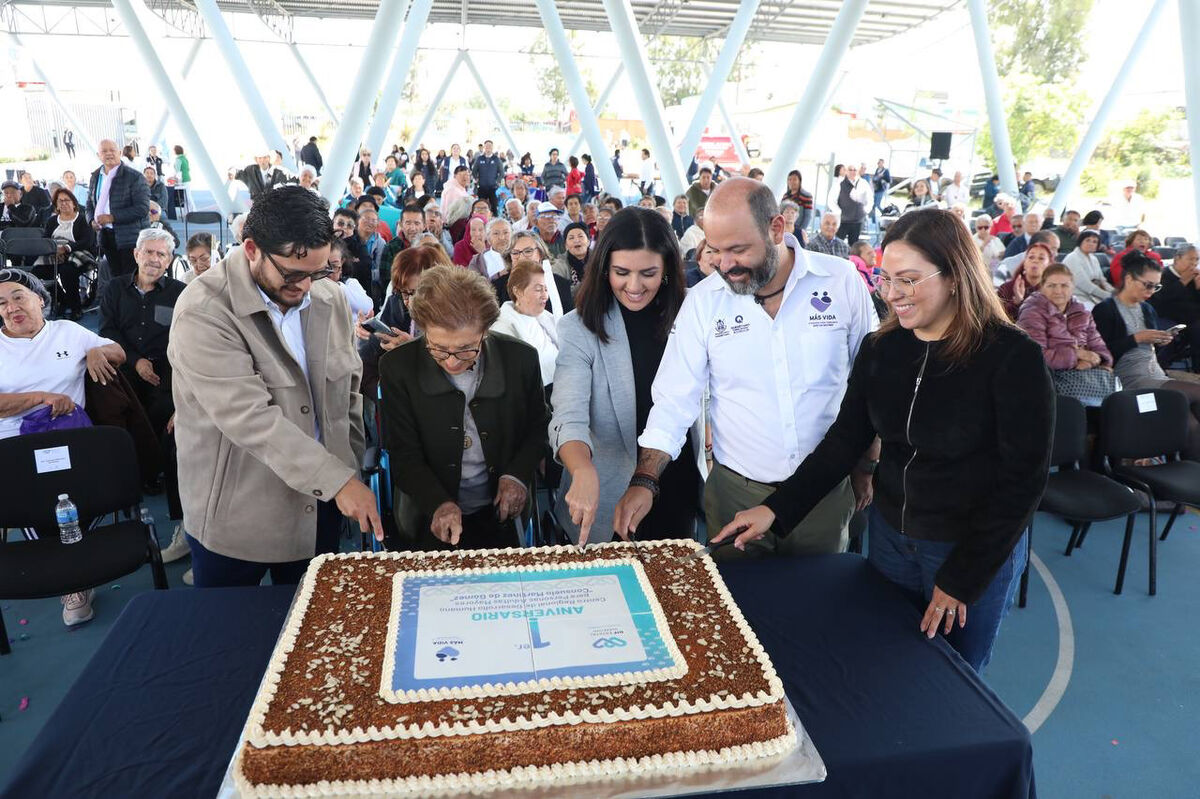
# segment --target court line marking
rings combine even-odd
[[[1075,642],[1070,611],[1061,589],[1048,568],[1036,553],[1030,552],[1031,563],[1048,590],[1054,609],[1059,632],[1058,653],[1055,668],[1043,692],[1023,721],[1031,735],[1043,725],[1063,697],[1072,674],[1075,652]]]

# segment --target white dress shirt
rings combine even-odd
[[[839,410],[852,364],[864,337],[879,324],[865,283],[847,260],[804,250],[792,234],[785,234],[785,241],[795,259],[774,320],[751,296],[733,294],[721,275],[714,273],[689,290],[671,333],[652,389],[653,407],[638,445],[678,456],[691,423],[700,415],[703,394],[708,390],[715,460],[742,475],[758,482],[777,482],[788,478],[824,436]]]
[[[111,215],[110,206],[110,195],[112,178],[115,173],[120,167],[119,164],[110,169],[106,174],[102,168],[99,176],[100,186],[97,194],[94,211],[94,216],[97,217],[101,215]],[[113,223],[104,224],[104,227],[111,228]]]
[[[311,305],[311,296],[306,293],[300,305],[283,311],[278,306],[262,289],[258,287],[266,308],[275,327],[280,333],[288,349],[303,371],[306,381],[311,385],[301,313]],[[318,441],[322,440],[319,422],[319,415],[314,407],[313,417],[314,423],[314,436]]]

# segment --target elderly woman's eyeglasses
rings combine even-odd
[[[510,254],[512,257],[519,258],[529,257],[537,254],[539,251],[537,247],[530,247],[526,248],[511,250]]]
[[[426,348],[430,355],[436,360],[440,362],[445,361],[451,357],[461,362],[469,362],[475,359],[481,351],[482,339],[477,347],[454,350],[448,350],[428,344],[426,344]]]
[[[917,288],[920,284],[941,274],[940,270],[917,280],[909,278],[891,278],[882,274],[877,277],[878,292],[884,297],[889,296],[894,287],[904,296],[909,297],[914,296]]]
[[[327,265],[325,268],[309,272],[309,271],[285,269],[278,264],[269,252],[262,250],[263,254],[276,270],[286,285],[294,285],[309,279],[316,281],[329,277],[335,270]]]

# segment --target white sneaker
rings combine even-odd
[[[190,567],[182,576],[182,582],[186,585],[191,586],[194,584],[193,577],[193,571]]]
[[[161,551],[161,557],[164,564],[176,561],[190,555],[190,549],[181,524],[175,526],[172,539],[169,545]]]
[[[62,613],[64,624],[69,627],[84,623],[91,620],[95,614],[92,607],[93,589],[82,592],[78,592],[59,597],[63,607]]]

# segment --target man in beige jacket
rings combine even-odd
[[[314,554],[337,551],[344,515],[383,537],[373,494],[357,477],[364,442],[360,393],[361,362],[354,348],[350,314],[342,291],[324,280],[333,229],[325,200],[301,187],[283,186],[261,197],[244,222],[242,247],[192,282],[176,303],[168,354],[174,373],[173,391],[180,491],[196,586],[257,585],[269,570],[273,583],[296,583]]]

